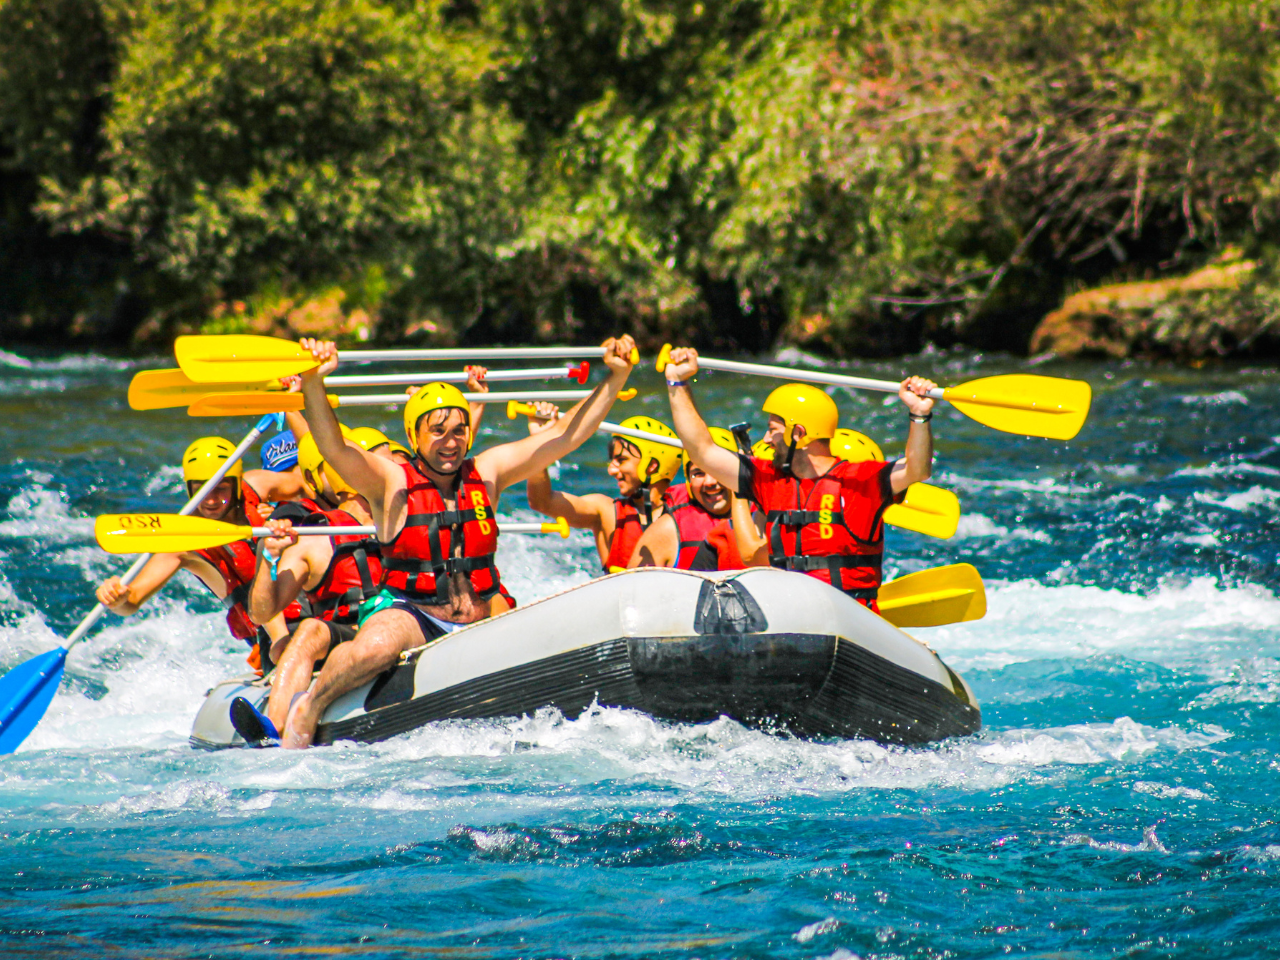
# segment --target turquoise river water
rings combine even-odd
[[[811,742],[755,732],[729,720],[684,726],[613,708],[435,725],[387,742],[310,750],[197,752],[186,741],[204,691],[242,668],[244,649],[226,635],[216,602],[183,575],[132,620],[109,617],[72,655],[60,695],[21,751],[0,760],[0,955],[7,957],[518,957],[827,958],[1280,956],[1280,570],[1280,411],[1274,369],[1193,372],[1129,364],[1029,367],[1008,358],[933,354],[856,368],[875,377],[924,372],[946,383],[1017,370],[1087,378],[1096,389],[1093,416],[1070,444],[996,434],[949,409],[936,416],[937,482],[957,492],[965,509],[958,536],[946,542],[890,531],[888,573],[968,560],[987,578],[991,611],[984,621],[915,632],[974,686],[986,723],[980,735],[911,750],[855,741]],[[131,412],[124,393],[133,372],[173,362],[0,355],[0,670],[57,645],[90,606],[93,583],[128,564],[93,545],[94,514],[180,506],[178,457],[188,440],[211,431],[239,440],[250,420],[192,421],[181,411]],[[570,539],[506,537],[499,564],[517,596],[535,597],[593,576],[594,548],[579,533]],[[696,393],[713,423],[752,419],[771,382],[704,373]],[[845,423],[900,451],[906,418],[894,399],[834,390]],[[603,437],[559,468],[570,490],[606,489]],[[665,398],[651,369],[634,377],[643,394],[625,409],[665,417]],[[363,408],[348,419],[398,432],[398,411]],[[482,445],[515,435],[496,409],[483,429]],[[530,517],[520,488],[504,497],[503,516]]]

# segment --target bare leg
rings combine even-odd
[[[326,655],[330,640],[329,630],[320,620],[306,619],[300,623],[280,653],[280,659],[276,659],[280,643],[273,644],[272,657],[278,664],[273,675],[267,714],[278,730],[283,730],[294,695],[306,690],[311,682],[315,663]]]
[[[341,695],[369,681],[395,664],[401,652],[424,643],[424,636],[416,618],[403,610],[389,609],[374,614],[367,620],[354,639],[335,648],[326,661],[311,690],[300,697],[289,712],[281,743],[286,748],[304,748],[309,746],[324,710]]]

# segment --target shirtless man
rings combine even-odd
[[[604,361],[611,374],[593,393],[547,430],[467,457],[472,441],[469,408],[460,391],[446,384],[429,383],[412,396],[404,409],[406,434],[415,462],[403,466],[346,443],[325,394],[322,378],[336,371],[339,356],[333,343],[304,339],[301,344],[315,356],[318,366],[302,375],[306,414],[321,455],[367,502],[382,544],[384,593],[388,602],[362,622],[354,639],[334,649],[308,693],[301,694],[289,712],[282,740],[285,747],[308,747],[325,708],[344,693],[368,681],[395,664],[403,651],[510,608],[513,604],[503,590],[493,558],[498,539],[494,508],[502,492],[564,457],[590,438],[604,419],[631,371],[634,342],[626,336],[604,343]]]

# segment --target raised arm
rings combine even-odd
[[[477,365],[469,365],[463,368],[468,375],[466,386],[468,392],[486,393],[490,391],[486,380],[488,369]],[[469,424],[473,438],[478,436],[486,404],[479,402],[469,402],[469,409],[470,416]]]
[[[307,339],[300,341],[303,348],[311,351],[318,365],[301,375],[306,417],[317,446],[324,459],[345,480],[368,501],[376,519],[384,515],[383,505],[402,484],[402,476],[397,464],[369,453],[358,446],[347,444],[325,393],[323,378],[335,371],[339,362],[336,347],[332,342]]]
[[[588,529],[596,533],[604,533],[602,511],[604,507],[612,508],[612,499],[598,494],[579,496],[553,490],[549,472],[545,469],[527,478],[527,498],[529,506],[536,511],[552,517],[564,517],[571,528]],[[529,433],[535,435],[553,427],[559,418],[558,406],[547,402],[540,402],[534,405],[538,413],[528,419]]]
[[[604,342],[604,361],[610,372],[609,377],[584,400],[569,410],[557,423],[534,435],[489,449],[477,456],[475,466],[484,480],[493,484],[497,493],[546,469],[553,463],[571,453],[594,435],[623,387],[632,368],[631,354],[635,347],[631,336],[626,336]]]
[[[739,492],[739,471],[741,462],[735,453],[716,444],[693,402],[690,382],[698,371],[696,350],[689,348],[676,348],[671,351],[666,376],[674,429],[692,460],[725,487],[735,493]]]
[[[904,456],[894,464],[890,477],[891,488],[895,494],[900,493],[913,483],[927,480],[932,474],[933,445],[931,429],[929,421],[935,401],[926,394],[937,386],[930,380],[919,377],[910,377],[900,384],[899,396],[908,409],[911,420]]]

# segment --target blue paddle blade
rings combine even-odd
[[[60,647],[22,663],[0,679],[0,754],[12,753],[31,732],[43,716],[57,691],[62,677],[68,650]]]

